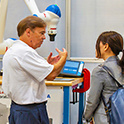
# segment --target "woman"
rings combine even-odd
[[[110,31],[108,32],[103,32],[98,38],[96,44],[96,57],[104,60],[104,63],[98,66],[93,70],[91,80],[91,88],[89,94],[88,100],[86,106],[85,112],[84,115],[86,120],[90,122],[90,121],[93,116],[95,123],[96,124],[108,124],[106,113],[105,113],[103,101],[101,99],[101,92],[105,98],[106,102],[107,102],[109,98],[117,89],[116,85],[117,84],[113,83],[113,79],[108,75],[102,67],[102,65],[104,65],[108,67],[114,76],[119,82],[123,84],[124,82],[124,60],[123,40],[122,36],[118,33],[114,31]],[[119,58],[116,56],[121,52],[122,52],[122,57],[119,61]]]

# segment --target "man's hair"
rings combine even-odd
[[[32,30],[37,27],[42,27],[40,28],[45,27],[46,27],[46,23],[40,18],[35,16],[29,16],[20,21],[17,27],[18,36],[20,37],[22,34],[23,36],[23,34],[27,28],[31,28],[29,29]]]

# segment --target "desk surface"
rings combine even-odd
[[[82,82],[83,82],[83,78],[81,77],[79,78],[70,78],[75,80],[70,81],[48,81],[46,80],[45,82],[47,86],[73,86]],[[2,76],[0,76],[0,84],[2,84]],[[69,78],[68,77],[68,79],[69,79]]]

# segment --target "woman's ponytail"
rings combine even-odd
[[[122,50],[122,57],[120,61],[119,60],[119,65],[120,65],[122,69],[122,73],[124,74],[124,50]]]

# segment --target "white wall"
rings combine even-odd
[[[71,19],[71,56],[74,57],[95,57],[95,43],[98,36],[99,34],[100,36],[101,32],[108,30],[114,30],[122,34],[123,36],[124,32],[124,0],[72,0],[72,4]]]

